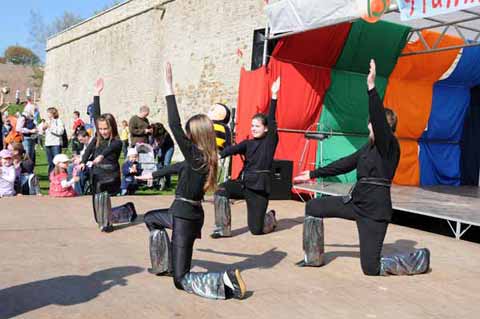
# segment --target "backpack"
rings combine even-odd
[[[68,137],[65,129],[61,137],[61,147],[64,148],[68,148],[68,147],[69,142]]]

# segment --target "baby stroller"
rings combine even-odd
[[[143,171],[142,174],[146,174],[155,172],[157,169],[157,165],[155,156],[153,148],[151,145],[143,143],[138,143],[140,144],[136,144],[135,149],[137,150],[139,159],[138,161],[141,165]],[[155,185],[147,183],[147,187],[157,186],[159,185]]]

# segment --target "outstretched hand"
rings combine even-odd
[[[95,83],[94,87],[95,91],[95,96],[100,96],[101,92],[103,91],[104,85],[104,80],[101,78],[99,78]]]
[[[272,99],[277,99],[278,92],[280,87],[280,77],[278,77],[272,85],[271,89],[272,95]]]
[[[293,181],[296,183],[306,182],[310,180],[310,172],[309,170],[301,172],[299,176],[294,177]]]
[[[373,90],[371,89],[375,88],[376,69],[376,64],[374,59],[371,59],[370,62],[370,68],[369,73],[367,77],[367,82],[368,90]]]
[[[164,94],[169,95],[173,95],[173,76],[172,67],[170,63],[168,61],[166,64],[165,62],[164,73],[165,89],[166,93]]]

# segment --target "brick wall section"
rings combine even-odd
[[[142,104],[151,106],[151,120],[166,122],[166,107],[163,96],[163,64],[167,59],[174,66],[174,81],[181,114],[184,119],[195,113],[204,112],[217,100],[232,106],[236,105],[240,69],[242,65],[250,66],[253,35],[254,29],[264,28],[266,19],[263,13],[264,0],[227,1],[223,0],[177,0],[164,6],[166,10],[162,17],[162,10],[153,10],[77,40],[70,41],[163,2],[150,0],[132,0],[104,14],[98,16],[53,38],[48,41],[45,77],[42,95],[43,107],[58,106],[69,123],[72,110],[79,109],[85,118],[86,107],[92,99],[93,87],[96,78],[103,77],[105,81],[105,88],[102,94],[102,111],[114,113],[118,121],[130,118]],[[244,52],[243,59],[237,56],[238,47]],[[69,84],[65,90],[61,84]]]

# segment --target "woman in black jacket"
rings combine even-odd
[[[280,86],[280,77],[274,83],[271,88],[272,94],[268,118],[263,114],[259,113],[253,117],[251,131],[253,139],[247,139],[236,145],[226,147],[220,154],[222,158],[238,154],[244,156],[244,166],[239,180],[229,180],[220,185],[214,196],[215,218],[215,228],[211,238],[231,237],[231,218],[230,199],[246,199],[248,214],[248,226],[252,234],[259,235],[270,233],[275,229],[277,223],[274,210],[267,212],[268,205],[271,188],[271,168],[278,141],[277,125],[275,116],[277,101],[277,96]]]
[[[244,297],[246,288],[238,270],[215,273],[196,273],[190,272],[194,241],[200,237],[204,219],[204,213],[201,202],[206,191],[215,187],[218,167],[218,160],[213,123],[206,115],[201,114],[191,117],[186,123],[186,134],[182,128],[173,90],[171,65],[167,64],[165,70],[166,94],[168,113],[168,120],[171,131],[185,159],[184,161],[161,169],[148,176],[138,177],[143,179],[159,178],[168,174],[179,174],[178,184],[175,193],[176,197],[170,208],[151,211],[145,214],[144,220],[150,232],[150,252],[152,267],[149,271],[155,275],[173,274],[174,283],[177,288],[204,297],[214,299],[225,299],[233,297],[240,299]],[[173,229],[171,245],[165,229]]]
[[[119,160],[122,149],[122,143],[119,138],[117,124],[112,114],[107,113],[101,115],[95,119],[96,125],[96,135],[89,144],[86,149],[79,167],[83,170],[87,164],[92,166],[90,171],[93,199],[94,218],[102,231],[107,232],[113,231],[112,223],[118,223],[132,221],[136,218],[136,213],[133,204],[129,203],[112,209],[111,206],[110,195],[115,195],[120,192],[121,178]],[[100,114],[100,99],[99,95],[102,89],[97,87],[97,93],[94,97],[94,109]]]
[[[404,274],[412,275],[429,271],[429,249],[419,249],[412,253],[400,254],[381,257],[381,252],[386,232],[393,212],[391,203],[390,188],[400,157],[400,149],[398,141],[394,134],[397,122],[397,117],[391,109],[384,109],[383,104],[375,88],[376,66],[372,59],[370,65],[370,72],[367,79],[369,102],[369,142],[353,154],[338,160],[325,167],[321,167],[313,171],[305,171],[295,178],[295,182],[304,182],[313,178],[339,175],[357,169],[357,183],[347,196],[339,196],[325,197],[310,200],[306,206],[306,216],[304,224],[303,243],[305,258],[296,265],[301,266],[321,266],[323,262],[324,245],[323,232],[323,218],[330,218],[334,217],[356,221],[359,234],[361,267],[365,275],[373,276],[391,274],[399,275]]]

